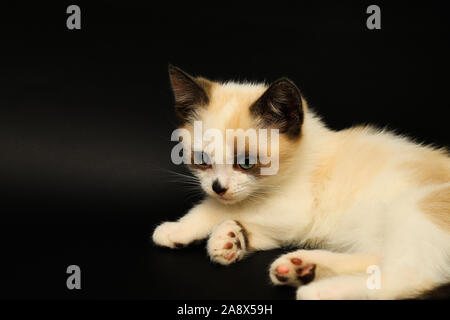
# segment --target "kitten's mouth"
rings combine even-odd
[[[231,202],[236,200],[234,199],[226,198],[222,196],[220,196],[216,197],[220,200],[224,202]]]
[[[232,204],[240,201],[242,199],[236,198],[229,198],[222,196],[216,196],[216,198],[220,201],[225,204]]]
[[[216,193],[212,192],[209,191],[209,190],[205,192],[213,198],[217,199],[220,202],[224,204],[233,204],[239,202],[243,200],[243,198],[238,195],[227,193],[220,195]]]

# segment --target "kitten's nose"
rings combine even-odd
[[[214,180],[214,181],[212,185],[212,188],[216,194],[221,195],[225,194],[228,189],[223,187],[220,183],[218,179]]]

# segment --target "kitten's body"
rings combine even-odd
[[[213,261],[228,264],[241,259],[247,251],[265,250],[288,245],[313,247],[321,250],[299,250],[280,257],[271,265],[270,274],[273,283],[298,286],[297,299],[333,299],[400,298],[413,297],[424,291],[450,281],[450,158],[444,151],[418,145],[403,138],[367,127],[358,127],[336,132],[328,129],[307,107],[302,99],[302,123],[300,136],[281,140],[280,169],[278,175],[252,180],[256,185],[252,193],[256,196],[227,205],[210,196],[177,222],[163,224],[156,229],[153,238],[157,244],[173,247],[210,236],[207,249]],[[268,88],[262,85],[214,84],[208,88],[209,100],[205,108],[196,111],[195,119],[202,119],[207,127],[230,128],[247,128],[253,123],[247,110]],[[381,288],[372,290],[367,287],[367,268],[372,265],[380,266]],[[208,184],[212,180],[203,173],[198,173],[203,187],[209,195]],[[188,121],[183,126],[191,130]]]

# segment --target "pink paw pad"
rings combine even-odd
[[[294,257],[289,259],[287,264],[283,264],[279,265],[275,268],[274,273],[275,278],[282,282],[286,282],[291,279],[292,280],[299,280],[302,284],[306,284],[314,280],[315,276],[316,266],[315,264],[306,263],[302,261],[302,259]],[[293,271],[293,274],[290,272]]]
[[[226,258],[228,260],[232,260],[234,258],[235,254],[236,253],[231,253],[227,255]]]
[[[282,274],[287,274],[289,272],[289,268],[287,266],[281,265],[276,268],[277,273]]]
[[[231,249],[233,246],[234,245],[230,242],[229,242],[224,245],[224,249]]]

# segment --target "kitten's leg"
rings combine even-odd
[[[164,222],[155,229],[152,238],[155,244],[162,246],[173,248],[180,248],[185,246],[194,241],[206,238],[214,227],[222,221],[224,220],[223,212],[218,208],[216,203],[210,199],[206,199],[204,202],[191,209],[188,213],[176,222]]]
[[[367,267],[371,265],[375,265],[379,263],[379,259],[371,255],[335,253],[323,250],[299,250],[283,255],[274,261],[270,268],[270,277],[273,283],[277,285],[287,285],[298,286],[306,284],[316,279],[320,279],[345,274],[349,274],[359,272],[366,272]]]
[[[381,267],[379,286],[373,286],[374,283],[370,280],[371,275],[361,273],[349,275],[341,275],[314,281],[307,285],[298,287],[296,298],[303,300],[319,300],[366,299],[403,299],[414,298],[425,292],[434,288],[446,282],[434,281],[422,274],[421,266],[399,270],[392,274],[390,269],[385,270]]]
[[[366,284],[368,276],[361,274],[359,275],[342,275],[315,281],[307,285],[301,286],[297,289],[296,298],[299,300],[338,300],[351,299],[353,300],[368,299],[370,290]]]
[[[242,259],[246,253],[258,250],[266,250],[279,247],[279,243],[272,239],[264,236],[265,235],[257,230],[253,230],[253,228],[250,224],[245,226],[235,220],[227,220],[215,227],[208,241],[207,248],[208,253],[212,261],[225,265],[227,265]]]
[[[448,276],[443,276],[442,271],[449,265],[443,260],[434,259],[433,255],[426,254],[421,257],[406,256],[399,252],[396,258],[392,257],[384,258],[380,270],[380,290],[369,290],[370,299],[408,299],[417,297],[424,293],[437,287],[440,285],[448,283]]]

